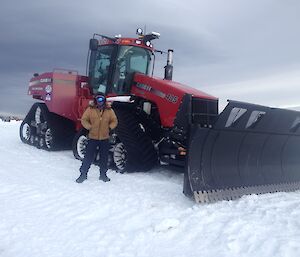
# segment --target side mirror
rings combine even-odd
[[[98,40],[96,39],[90,39],[89,47],[91,51],[96,51],[98,47]]]

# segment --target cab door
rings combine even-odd
[[[113,60],[117,50],[117,47],[114,45],[103,45],[98,47],[97,51],[91,51],[89,70],[89,74],[90,84],[92,88],[94,95],[101,93],[106,95],[110,84],[111,85],[113,69]]]

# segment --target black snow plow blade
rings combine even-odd
[[[292,191],[300,189],[300,112],[274,108],[233,101],[229,101],[228,105],[220,115],[212,128],[204,128],[192,123],[190,130],[189,151],[185,174],[184,193],[193,196],[197,202],[212,202],[220,200],[231,200],[249,194],[258,194],[282,191]]]

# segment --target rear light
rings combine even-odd
[[[125,44],[129,44],[133,42],[129,39],[123,39],[122,38],[121,43]]]

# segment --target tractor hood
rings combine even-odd
[[[135,75],[134,80],[137,84],[137,87],[139,87],[139,84],[144,85],[146,85],[154,89],[155,89],[156,93],[161,95],[166,94],[172,94],[175,96],[182,96],[185,94],[189,94],[193,96],[198,98],[214,100],[218,100],[219,99],[202,91],[174,81],[162,79],[157,77],[150,77],[146,75],[138,73],[136,74]]]
[[[156,104],[159,110],[161,121],[162,126],[167,127],[173,127],[175,118],[185,95],[189,95],[192,97],[192,101],[193,109],[198,110],[198,107],[205,106],[209,109],[213,109],[214,115],[217,111],[218,107],[218,99],[212,96],[201,91],[181,84],[173,81],[167,80],[162,79],[154,77],[150,77],[144,74],[136,73],[134,76],[134,81],[133,85],[131,89],[131,94],[140,97],[149,101]],[[201,112],[208,112],[208,110],[203,111]]]

